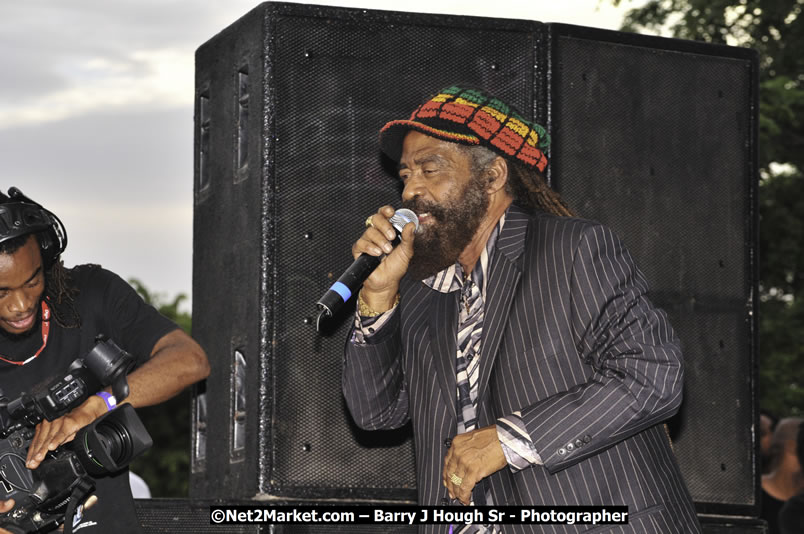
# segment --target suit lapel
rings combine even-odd
[[[442,389],[443,397],[446,401],[448,412],[455,421],[457,417],[456,412],[456,371],[455,366],[458,311],[458,301],[459,291],[454,291],[446,294],[427,289],[434,304],[430,306],[430,334],[433,351],[432,355],[437,372],[439,385]]]
[[[483,336],[478,391],[484,396],[488,394],[487,387],[502,337],[508,321],[509,311],[521,277],[521,256],[524,249],[525,238],[529,217],[516,206],[511,206],[506,216],[505,224],[497,241],[496,252],[489,269],[484,316]],[[485,399],[481,398],[477,400],[479,405]]]
[[[521,276],[521,256],[523,251],[529,216],[515,206],[510,206],[502,232],[497,241],[497,249],[490,268],[484,315],[484,333],[478,391],[485,393],[493,365],[508,319],[508,313]],[[434,366],[437,373],[437,381],[446,402],[448,413],[456,421],[456,344],[459,298],[460,292],[441,293],[419,284],[417,291],[422,292],[422,296],[430,301],[428,326]]]

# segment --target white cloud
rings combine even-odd
[[[0,39],[0,64],[7,76],[2,92],[14,97],[0,100],[0,129],[11,129],[21,125],[54,122],[102,110],[106,113],[133,107],[149,106],[157,110],[191,106],[194,80],[194,49],[258,4],[240,0],[227,2],[225,6],[185,1],[161,2],[116,2],[113,9],[109,3],[90,0],[69,3],[41,0],[30,4],[20,4],[7,13],[0,29],[7,36]],[[409,0],[403,4],[386,0],[325,0],[320,3],[334,6],[524,19],[565,22],[614,29],[619,26],[624,11],[603,0],[526,1],[520,0],[499,0],[495,2]],[[56,11],[62,24],[52,24],[48,11]],[[25,81],[29,78],[38,84],[33,86]]]
[[[132,52],[125,62],[114,61],[103,57],[89,58],[72,66],[65,77],[69,83],[68,87],[44,94],[39,98],[20,105],[8,104],[0,107],[0,129],[9,129],[23,125],[60,121],[100,110],[108,112],[146,106],[152,109],[166,109],[186,106],[191,102],[193,91],[193,62],[187,60],[187,54],[180,51],[168,49],[153,49]]]

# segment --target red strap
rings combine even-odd
[[[0,360],[13,365],[24,365],[32,361],[41,354],[41,353],[46,347],[49,335],[51,313],[44,298],[41,303],[42,313],[42,320],[41,331],[43,343],[39,350],[34,355],[23,361],[18,361],[10,360],[0,355]]]

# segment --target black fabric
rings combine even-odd
[[[75,286],[79,291],[74,301],[82,323],[80,328],[65,329],[51,319],[50,336],[46,347],[36,359],[22,367],[0,362],[0,388],[8,399],[15,399],[24,391],[33,392],[59,377],[64,376],[69,366],[76,358],[85,356],[94,345],[96,336],[102,333],[134,356],[138,366],[148,359],[157,341],[166,334],[176,329],[176,325],[143,301],[130,285],[115,274],[98,266],[84,265],[73,268],[70,272]],[[113,475],[96,479],[97,504],[86,511],[80,510],[74,531],[88,534],[113,532],[117,534],[142,532],[136,517],[130,490],[128,470]],[[37,351],[43,342],[38,325],[28,337],[13,340],[0,331],[0,355],[12,360],[25,360]]]
[[[780,534],[804,534],[804,493],[800,493],[787,500],[782,506],[778,516],[778,525]]]
[[[64,517],[64,522],[63,529],[64,534],[73,534],[73,525],[79,525],[83,509],[82,505],[89,494],[94,488],[93,482],[87,479],[83,479],[73,490],[68,503]]]
[[[784,502],[773,497],[763,490],[761,493],[761,509],[760,518],[765,519],[768,523],[768,534],[779,534],[778,517]]]

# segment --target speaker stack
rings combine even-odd
[[[351,262],[350,246],[362,231],[362,221],[382,204],[399,205],[399,185],[377,145],[377,132],[386,121],[405,116],[429,94],[451,83],[473,84],[496,93],[548,128],[553,137],[548,178],[577,212],[610,225],[622,236],[651,285],[653,301],[666,310],[683,343],[687,371],[683,408],[669,424],[678,460],[707,532],[764,532],[757,520],[759,485],[756,465],[757,259],[757,56],[752,50],[533,21],[405,13],[265,2],[201,46],[196,53],[193,302],[194,335],[211,357],[212,375],[194,396],[191,498],[197,501],[242,501],[352,503],[415,502],[414,456],[409,428],[391,432],[364,432],[355,427],[342,401],[340,382],[343,348],[352,313],[338,315],[324,334],[315,332],[316,300]]]

